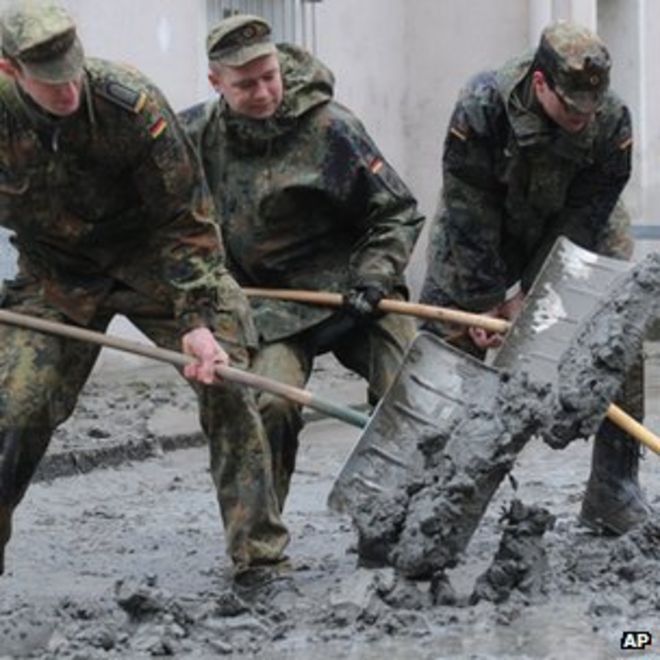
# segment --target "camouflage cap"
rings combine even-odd
[[[569,108],[582,113],[590,113],[598,109],[609,86],[609,75],[611,64],[609,52],[603,42],[595,33],[584,27],[567,21],[559,21],[547,27],[543,32],[536,55],[536,62],[544,72],[552,89],[556,92]]]
[[[76,33],[76,27],[72,19],[64,9],[54,4],[31,2],[25,2],[13,7],[4,13],[0,19],[0,37],[4,56],[17,61],[22,67],[27,76],[42,81],[54,84],[68,82],[77,78],[82,70],[84,59],[84,52]]]
[[[275,45],[271,40],[271,29],[269,24],[263,19],[257,16],[245,14],[240,14],[224,19],[211,30],[207,38],[207,53],[210,61],[236,67],[241,66],[257,58],[277,52]]]

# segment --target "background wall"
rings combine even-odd
[[[600,31],[613,53],[613,86],[632,108],[636,138],[634,177],[624,194],[635,218],[641,253],[655,245],[647,240],[660,235],[660,218],[656,210],[660,201],[660,43],[656,36],[660,29],[660,2],[650,0],[424,0],[325,0],[305,4],[306,27],[304,40],[334,71],[337,78],[336,97],[359,115],[380,147],[416,194],[423,212],[432,217],[441,185],[440,163],[442,142],[450,113],[459,90],[469,76],[481,69],[495,67],[537,43],[540,30],[551,20],[562,17],[574,19]],[[88,0],[63,0],[77,20],[88,54],[128,62],[143,70],[164,90],[177,110],[209,96],[204,49],[209,4],[214,2],[214,17],[228,7],[252,9],[251,0],[115,0],[101,3]],[[420,242],[408,274],[416,291],[424,269],[424,240]],[[0,278],[13,270],[13,263],[6,243],[0,233]],[[293,5],[299,0],[268,0]]]

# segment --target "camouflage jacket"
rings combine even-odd
[[[443,154],[443,194],[429,244],[428,269],[422,297],[427,302],[456,305],[476,312],[488,310],[503,301],[507,288],[519,281],[527,291],[557,235],[564,235],[585,248],[611,256],[628,257],[632,243],[628,232],[629,220],[624,212],[612,213],[630,174],[632,133],[629,111],[611,92],[589,126],[578,134],[568,134],[550,121],[536,105],[530,83],[531,56],[513,60],[498,71],[478,74],[462,91],[450,121]]]
[[[182,331],[200,325],[213,325],[221,293],[216,285],[224,270],[221,245],[212,205],[198,159],[170,107],[158,89],[134,69],[90,58],[86,63],[81,108],[74,116],[58,119],[48,117],[7,78],[0,78],[0,224],[14,232],[13,241],[19,253],[19,275],[38,281],[47,300],[81,325],[88,322],[116,288],[136,292],[170,308],[180,321]]]
[[[388,291],[405,291],[403,272],[422,224],[414,198],[371,140],[361,123],[346,109],[332,100],[334,78],[328,69],[310,55],[294,46],[278,46],[285,91],[283,102],[273,119],[257,120],[236,116],[221,99],[196,106],[182,113],[184,124],[201,154],[205,172],[216,203],[226,247],[228,267],[241,285],[342,291],[354,284],[376,284]],[[299,332],[327,318],[333,311],[308,305],[252,299],[257,330],[265,341],[273,341]]]

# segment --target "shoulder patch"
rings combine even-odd
[[[136,90],[121,83],[116,81],[108,81],[103,84],[95,88],[96,93],[102,97],[131,112],[137,114],[142,110],[147,100],[147,96],[145,92]]]

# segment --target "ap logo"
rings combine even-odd
[[[620,646],[622,650],[643,650],[652,645],[652,636],[650,632],[646,631],[624,631],[621,639]]]

